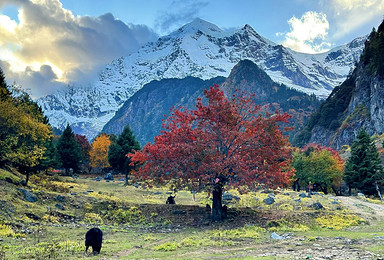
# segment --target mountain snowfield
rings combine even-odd
[[[144,46],[135,53],[115,60],[102,71],[96,81],[88,86],[76,86],[36,100],[50,121],[52,126],[62,129],[69,123],[76,133],[85,135],[90,139],[94,138],[122,105],[130,97],[145,84],[155,80],[160,80],[164,78],[183,78],[190,76],[207,79],[219,76],[227,77],[232,69],[240,60],[249,59],[255,63],[261,68],[275,81],[307,93],[312,93],[322,98],[326,98],[333,88],[343,82],[354,65],[361,55],[366,37],[357,38],[350,43],[321,54],[305,54],[296,52],[268,40],[259,35],[251,26],[246,25],[241,29],[231,33],[222,30],[215,25],[200,19],[197,19],[172,33]]]

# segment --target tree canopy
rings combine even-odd
[[[112,142],[109,148],[108,153],[108,160],[111,166],[126,175],[126,185],[128,180],[128,173],[135,167],[130,165],[131,161],[131,158],[125,155],[134,151],[140,150],[140,145],[129,126],[129,125],[124,127],[123,131],[116,140]]]
[[[298,149],[293,152],[293,160],[292,165],[295,169],[295,177],[299,182],[300,185],[306,187],[310,182],[317,185],[323,192],[327,193],[331,188],[337,193],[342,181],[344,170],[344,162],[336,151],[328,147],[324,147],[319,145],[310,144],[302,149]]]
[[[217,84],[203,92],[207,100],[198,99],[195,111],[182,108],[174,109],[170,117],[165,120],[161,134],[155,138],[154,144],[146,144],[142,150],[128,155],[132,157],[132,162],[143,164],[134,174],[136,178],[143,180],[153,180],[161,183],[172,179],[179,188],[187,186],[194,190],[219,182],[237,187],[246,186],[253,188],[257,185],[264,185],[268,187],[274,187],[286,185],[293,172],[289,167],[290,157],[289,144],[287,138],[280,130],[279,123],[286,123],[290,115],[277,113],[273,114],[266,113],[262,106],[253,104],[253,97],[235,96],[229,101]]]
[[[351,155],[346,164],[345,173],[344,178],[347,184],[352,188],[356,188],[362,192],[368,195],[372,195],[376,194],[376,183],[380,184],[384,178],[384,174],[383,169],[381,165],[381,160],[378,153],[377,149],[374,143],[363,127],[359,132],[356,139],[353,143],[351,147]]]
[[[104,169],[110,167],[110,165],[108,161],[108,150],[111,143],[111,139],[110,141],[108,134],[102,133],[93,141],[91,145],[91,149],[89,153],[90,155],[90,166],[94,168]]]
[[[11,91],[6,83],[3,73],[0,68],[0,166],[7,164],[12,164],[25,174],[29,174],[30,170],[40,164],[44,156],[46,149],[46,143],[51,137],[52,133],[47,119],[43,114],[42,110],[26,93],[22,92],[16,93]],[[27,176],[28,183],[28,175]]]
[[[62,166],[66,171],[66,175],[68,175],[71,168],[76,172],[78,170],[79,164],[81,160],[81,152],[80,147],[76,140],[75,141],[75,137],[74,133],[69,125],[67,125],[67,126],[63,132],[63,133],[58,141],[57,148],[57,149],[59,160]]]

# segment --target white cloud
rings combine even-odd
[[[330,44],[324,41],[328,35],[329,25],[327,18],[325,14],[311,11],[304,13],[300,19],[293,17],[290,19],[288,21],[291,31],[285,34],[285,40],[283,43],[283,45],[292,49],[299,52],[310,53],[316,53],[326,51],[330,46]]]
[[[17,22],[4,15],[0,15],[0,59],[10,64],[6,75],[7,81],[22,80],[24,88],[30,88],[33,95],[38,96],[52,92],[48,89],[43,89],[47,84],[38,85],[39,79],[52,82],[54,84],[58,82],[74,82],[88,78],[98,70],[101,66],[110,62],[115,58],[127,55],[135,51],[143,44],[157,39],[157,35],[147,26],[127,24],[108,13],[98,17],[76,16],[69,10],[64,9],[59,0],[0,0],[0,8],[9,5],[15,6],[19,9],[18,22]],[[28,80],[23,80],[22,73]],[[37,74],[44,75],[40,79]]]
[[[173,30],[185,24],[186,23],[198,18],[199,10],[208,5],[207,1],[183,0],[185,1],[172,1],[168,9],[173,11],[171,12],[166,12],[160,13],[157,19],[156,24],[156,28],[163,33],[169,33]]]
[[[333,30],[333,37],[336,39],[340,38],[355,30],[364,25],[375,20],[383,15],[384,11],[384,0],[323,0],[323,8],[327,10],[333,21],[334,26]]]

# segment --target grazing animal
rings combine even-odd
[[[86,233],[85,238],[85,244],[86,248],[85,250],[85,254],[87,254],[88,248],[91,247],[92,247],[93,253],[93,255],[95,255],[99,254],[102,246],[102,240],[103,232],[98,228],[92,228]]]
[[[166,201],[166,204],[176,204],[175,201],[176,194],[175,196],[173,196],[172,195],[168,197]]]

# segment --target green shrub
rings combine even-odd
[[[351,226],[356,226],[364,222],[365,221],[361,218],[355,215],[354,215],[332,214],[334,215],[324,215],[315,219],[316,223],[320,225],[320,227],[330,229],[340,230]]]
[[[95,213],[86,213],[84,217],[84,221],[91,224],[102,224],[103,222],[103,221],[100,215]]]
[[[164,243],[154,247],[153,250],[158,251],[174,251],[178,248],[178,244],[175,242],[167,242],[165,243]]]

